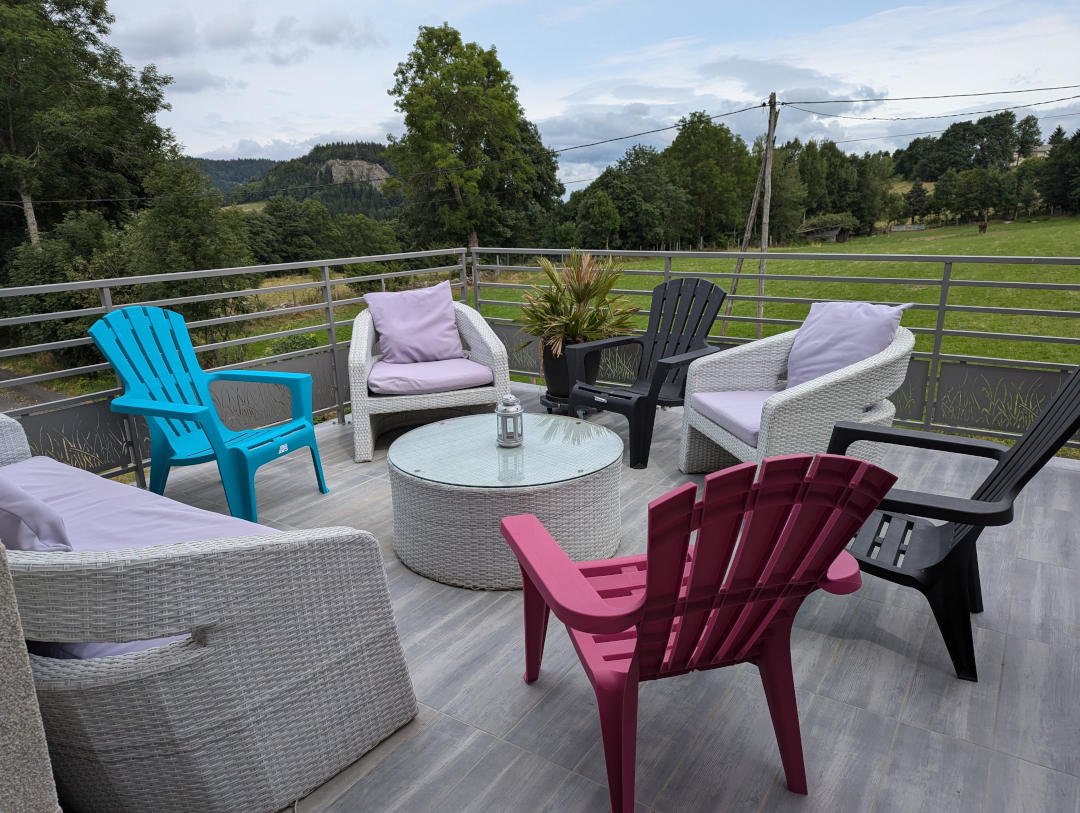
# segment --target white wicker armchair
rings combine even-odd
[[[891,425],[896,407],[888,399],[904,382],[915,336],[901,326],[889,347],[866,359],[788,389],[778,389],[797,331],[786,332],[696,360],[688,369],[679,462],[679,469],[685,473],[714,471],[737,462],[758,461],[770,456],[795,453],[825,453],[835,423],[842,420]],[[772,390],[778,391],[763,404],[757,447],[751,446],[691,407],[692,395],[701,392]],[[851,451],[852,455],[878,463],[880,455],[873,444],[860,444]]]
[[[375,441],[380,433],[396,426],[423,423],[444,416],[448,413],[466,414],[478,406],[493,405],[510,390],[508,361],[505,347],[491,328],[477,311],[459,302],[454,302],[455,321],[468,359],[492,369],[493,384],[438,393],[407,395],[376,395],[368,390],[368,376],[374,363],[379,360],[377,345],[378,339],[370,313],[365,309],[355,319],[349,354],[349,369],[354,441],[354,459],[360,463],[373,458]]]
[[[59,795],[66,809],[124,811],[278,811],[323,783],[416,715],[416,702],[397,633],[378,544],[368,532],[341,527],[99,552],[7,552],[23,630],[30,641],[121,642],[188,634],[190,638],[141,652],[83,660],[29,656]],[[12,464],[28,454],[18,423],[0,414],[0,461]]]

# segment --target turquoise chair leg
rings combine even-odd
[[[330,493],[326,484],[321,463],[318,447],[313,440],[309,447],[310,449],[319,489],[323,494]]]
[[[165,489],[167,479],[171,469],[170,464],[165,461],[156,459],[152,457],[151,462],[151,467],[149,486],[149,490],[158,494],[163,494]]]
[[[219,458],[219,470],[231,515],[253,522],[257,522],[257,510],[254,483],[254,471],[249,471],[246,462],[238,464],[231,461],[229,466]]]

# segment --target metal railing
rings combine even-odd
[[[326,334],[325,344],[226,363],[219,368],[267,365],[312,372],[316,379],[316,415],[334,412],[340,422],[349,403],[344,353],[349,343],[339,332],[348,327],[363,298],[344,286],[437,276],[450,279],[458,296],[481,310],[511,351],[512,371],[526,376],[539,376],[538,355],[516,352],[522,340],[512,319],[496,311],[520,307],[519,292],[530,287],[537,256],[565,257],[566,249],[477,247],[331,259],[0,289],[0,300],[84,291],[98,299],[87,307],[0,317],[0,329],[16,332],[15,345],[0,349],[0,375],[6,360],[93,344],[88,336],[21,344],[16,331],[25,326],[98,316],[124,304],[171,306],[242,299],[256,302],[255,310],[189,321],[193,330],[246,323],[245,335],[197,345],[196,353],[205,354],[303,334]],[[823,261],[834,263],[867,262],[883,266],[882,275],[851,274],[741,273],[739,280],[813,284],[812,296],[729,295],[732,303],[766,303],[774,313],[760,317],[734,314],[718,319],[717,345],[732,346],[754,337],[726,335],[731,326],[754,325],[757,336],[766,328],[796,328],[802,319],[775,315],[775,306],[804,306],[834,298],[838,285],[889,285],[904,289],[936,288],[935,301],[916,304],[913,309],[934,312],[933,325],[912,327],[923,346],[915,352],[907,381],[898,396],[898,424],[1011,438],[1026,421],[1023,407],[1014,421],[956,419],[957,391],[967,399],[973,384],[959,380],[975,369],[986,380],[1003,381],[1003,392],[1022,393],[1033,409],[1053,392],[1071,365],[1080,361],[1080,282],[1012,281],[960,278],[953,273],[954,265],[1080,266],[1080,258],[840,254],[768,252],[769,265]],[[84,466],[114,473],[133,471],[141,478],[145,451],[145,429],[108,413],[107,401],[120,391],[114,386],[83,394],[28,398],[36,403],[11,403],[11,394],[109,370],[105,362],[16,375],[0,381],[0,398],[10,396],[0,408],[28,423],[37,422],[38,446],[52,454],[62,446],[93,445],[101,434],[127,449],[124,461],[103,452]],[[648,261],[658,268],[628,268],[626,275],[664,280],[686,275],[732,281],[734,260],[761,261],[761,252],[596,251],[590,253],[622,257],[629,264]],[[946,352],[948,341],[966,338],[1045,343],[1064,350],[1052,361]],[[1026,333],[948,328],[948,315],[963,313],[1064,319],[1064,327],[1054,332]],[[268,281],[236,290],[142,300],[138,294],[141,286],[247,275]],[[1027,292],[1053,292],[1067,308],[962,304],[951,299],[956,290],[997,287],[1021,297]],[[436,263],[427,267],[364,275],[345,268],[376,263]],[[258,331],[259,321],[308,314],[321,316],[314,324]],[[257,303],[259,297],[313,291],[311,300],[266,309]],[[236,402],[235,413],[251,421],[263,420],[274,405]],[[933,275],[888,276],[884,269],[911,262],[939,271]],[[318,269],[310,281],[272,284],[275,273]],[[621,288],[618,293],[639,297],[649,290]],[[677,268],[690,260],[698,267],[691,271]],[[708,261],[716,267],[701,271],[700,261]],[[352,309],[346,319],[340,318],[343,309]],[[77,412],[92,405],[92,414]]]

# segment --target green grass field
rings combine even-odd
[[[1080,256],[1080,219],[1056,218],[1035,222],[991,223],[987,234],[979,235],[975,225],[853,239],[843,244],[817,244],[787,250],[807,253],[1026,256]],[[814,299],[843,299],[932,304],[935,310],[912,310],[903,315],[904,326],[933,329],[940,292],[939,286],[880,283],[765,280],[766,296]],[[941,279],[943,265],[936,263],[886,263],[870,261],[786,261],[771,258],[766,271],[770,274]],[[945,329],[1053,336],[1080,336],[1080,318],[949,312]],[[1065,292],[964,287],[952,287],[948,304],[1080,312],[1080,292]],[[958,337],[945,337],[943,352],[1000,358],[1070,363],[1080,362],[1077,347],[1044,342]],[[1080,283],[1080,267],[1012,264],[990,265],[968,263],[953,265],[952,280]],[[735,263],[730,260],[677,258],[671,268],[676,273],[731,272]],[[803,320],[808,310],[808,304],[765,303],[765,318]],[[657,276],[624,275],[619,287],[647,292],[658,282]],[[481,288],[483,299],[521,300],[522,290]],[[627,268],[662,273],[664,261],[631,259]],[[541,273],[502,274],[497,281],[527,283],[542,281]],[[727,334],[752,338],[756,333],[753,324],[732,322]],[[514,318],[517,306],[485,306],[485,315]],[[756,302],[735,302],[734,316],[756,316]],[[736,292],[741,295],[757,295],[757,280],[742,280]],[[929,351],[932,346],[931,336],[918,336],[916,350]],[[765,325],[765,336],[792,328],[781,325]],[[757,262],[747,261],[742,271],[756,274]],[[646,308],[647,293],[632,300]],[[729,279],[716,280],[730,291]]]

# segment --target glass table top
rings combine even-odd
[[[622,458],[623,443],[620,437],[607,428],[569,417],[526,413],[523,417],[523,442],[521,446],[509,448],[498,447],[496,440],[496,416],[493,412],[439,421],[412,430],[393,441],[388,452],[388,462],[399,470],[415,477],[439,483],[464,487],[489,488],[535,486],[565,481],[595,473]]]

